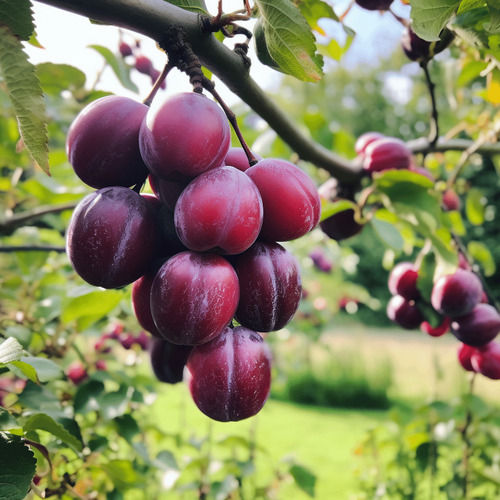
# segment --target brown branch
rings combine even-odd
[[[33,209],[20,212],[6,218],[2,221],[0,221],[0,233],[12,231],[15,228],[26,225],[31,220],[40,218],[45,215],[50,214],[57,213],[68,210],[73,210],[76,206],[76,202],[66,203],[66,204],[47,206],[40,206]]]
[[[439,138],[439,128],[437,104],[435,94],[435,85],[432,80],[430,74],[428,66],[428,61],[424,60],[420,65],[424,72],[425,77],[428,90],[431,102],[431,113],[430,128],[428,137],[429,145],[434,148]]]

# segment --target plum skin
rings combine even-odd
[[[183,372],[188,358],[193,348],[192,346],[177,345],[169,342],[164,339],[157,338],[153,338],[151,342],[150,350],[149,350],[151,366],[154,374],[157,379],[162,382],[171,384],[175,384],[183,380]]]
[[[363,155],[368,145],[377,140],[384,138],[384,134],[374,131],[370,131],[372,132],[367,132],[358,137],[355,144],[355,151],[357,155]]]
[[[410,167],[411,163],[411,153],[405,143],[399,139],[390,137],[386,137],[372,142],[365,148],[363,156],[363,168],[370,173],[391,169],[406,169]]]
[[[231,166],[224,166],[205,172],[194,179],[181,194],[176,204],[174,218],[177,234],[184,245],[188,248],[195,251],[220,251],[226,254],[239,254],[248,249],[256,240],[261,229],[263,217],[263,205],[259,191],[253,182],[246,174]]]
[[[389,291],[394,295],[400,295],[409,300],[415,300],[421,295],[417,287],[418,271],[412,262],[399,262],[392,270],[389,276],[388,283]]]
[[[263,223],[259,238],[268,241],[289,241],[300,237],[310,231],[318,224],[320,216],[320,200],[318,192],[311,178],[303,171],[292,163],[281,159],[268,158],[260,161],[245,172],[257,186],[261,195],[264,209]]]
[[[94,101],[83,109],[76,117],[71,125],[67,135],[66,148],[68,159],[79,178],[88,185],[95,188],[101,188],[111,186],[121,186],[128,187],[143,181],[147,175],[148,170],[142,159],[139,149],[138,137],[140,128],[148,109],[146,105],[128,98],[119,96],[107,96]]]
[[[493,341],[475,350],[471,353],[470,362],[473,370],[480,373],[484,376],[491,379],[496,380],[500,379],[500,344]]]
[[[454,336],[463,343],[475,347],[483,346],[494,339],[500,331],[500,315],[494,307],[488,304],[480,303],[473,308],[469,313],[453,319],[451,323],[451,331]]]
[[[348,209],[336,213],[320,222],[320,229],[330,238],[337,241],[344,240],[356,235],[363,229],[363,225],[356,222],[354,209]]]
[[[424,319],[422,314],[414,302],[415,301],[410,301],[399,295],[394,295],[389,301],[387,305],[387,315],[389,319],[395,322],[402,327],[406,329],[413,329],[418,328]]]
[[[154,336],[161,338],[161,335],[158,330],[151,315],[150,294],[153,281],[156,275],[156,272],[149,272],[134,282],[132,288],[131,296],[133,309],[139,325]]]
[[[148,202],[137,193],[127,188],[115,186],[101,189],[84,197],[74,210],[67,232],[66,248],[69,259],[75,270],[89,284],[106,288],[118,288],[133,282],[146,273],[151,263],[159,253],[159,242],[154,211]]]
[[[139,146],[142,157],[151,172],[159,177],[172,180],[195,177],[205,171],[221,165],[229,149],[230,143],[230,129],[225,115],[218,105],[203,95],[193,92],[178,94],[171,96],[161,103],[154,102],[143,121],[139,134]]]
[[[431,295],[431,302],[434,309],[444,315],[452,317],[461,316],[467,314],[480,302],[483,291],[482,285],[480,280],[473,272],[459,268],[452,274],[441,276],[436,282],[433,287]]]
[[[271,378],[271,355],[267,346],[259,334],[242,326],[232,329],[228,327],[216,338],[210,342],[193,348],[187,362],[187,378],[189,387],[193,400],[200,410],[212,419],[219,421],[238,421],[253,416],[261,410],[269,394]]]
[[[358,5],[363,8],[369,10],[388,10],[393,0],[355,0]]]
[[[150,298],[151,312],[155,324],[162,337],[175,344],[186,345],[195,345],[207,342],[218,336],[233,318],[239,299],[239,285],[236,273],[230,264],[223,257],[212,254],[201,254],[189,251],[185,251],[177,254],[166,261],[159,270],[153,281]]]
[[[298,307],[302,291],[300,272],[298,263],[294,256],[277,243],[256,242],[250,249],[233,259],[233,265],[237,273],[240,285],[240,298],[236,314],[236,318],[242,325],[254,330],[265,332],[278,330],[284,327],[292,318]]]

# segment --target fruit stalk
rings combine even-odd
[[[428,67],[428,62],[429,61],[425,60],[420,63],[421,68],[423,69],[431,101],[431,114],[430,127],[428,139],[431,147],[435,146],[438,140],[439,136],[439,128],[437,103],[435,95],[435,85],[432,80],[430,74]]]

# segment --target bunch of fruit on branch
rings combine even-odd
[[[271,376],[271,354],[260,333],[281,329],[290,321],[298,306],[301,295],[301,281],[298,262],[280,243],[301,237],[317,225],[320,217],[320,199],[314,183],[300,168],[285,160],[269,158],[257,160],[247,148],[230,148],[230,125],[220,106],[200,92],[187,92],[154,101],[150,107],[125,97],[109,96],[93,101],[75,119],[67,135],[67,150],[69,161],[82,181],[97,190],[81,200],[74,212],[67,231],[67,253],[76,272],[90,284],[105,288],[118,288],[131,284],[133,307],[140,325],[154,337],[151,350],[152,369],[161,381],[173,383],[180,381],[185,373],[193,399],[202,412],[214,419],[223,421],[244,419],[255,414],[262,408],[269,393]],[[139,193],[147,179],[154,194]]]

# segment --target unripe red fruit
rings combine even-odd
[[[402,327],[406,329],[417,329],[424,319],[420,311],[414,301],[409,301],[399,295],[395,295],[389,300],[387,307],[387,315],[389,319],[395,322]]]
[[[363,164],[363,168],[369,172],[376,172],[391,169],[405,169],[409,167],[411,163],[411,152],[403,141],[395,138],[388,137],[374,141],[368,145],[364,152]]]
[[[122,57],[126,57],[132,55],[132,48],[125,42],[120,42],[119,45],[119,51]]]
[[[210,169],[221,165],[228,151],[230,144],[230,128],[225,114],[218,105],[203,95],[194,92],[172,95],[162,102],[154,101],[144,120],[139,133],[139,142],[142,158],[152,173],[166,179],[192,178]]]
[[[322,272],[329,273],[332,269],[332,263],[326,256],[324,252],[321,248],[316,248],[309,253],[309,256],[313,262],[316,269]]]
[[[483,291],[481,281],[473,272],[461,269],[458,269],[455,273],[443,276],[437,280],[433,287],[431,297],[431,303],[435,310],[442,314],[453,318],[467,314],[480,302]]]
[[[68,159],[79,178],[88,185],[97,189],[112,186],[120,186],[129,187],[144,180],[148,172],[140,153],[138,140],[140,127],[147,112],[148,107],[129,98],[117,96],[107,96],[96,100],[85,107],[73,121],[68,132],[66,142],[66,148]]]
[[[392,270],[389,276],[388,283],[388,288],[392,295],[400,295],[409,300],[417,299],[420,295],[420,293],[417,287],[418,271],[412,262],[400,262]]]
[[[96,369],[100,371],[106,371],[107,369],[107,365],[105,361],[106,360],[97,360],[95,364]]]
[[[485,345],[494,339],[500,331],[500,315],[494,307],[488,304],[477,304],[472,311],[465,315],[455,318],[451,323],[451,331],[456,338],[465,344],[477,347]]]
[[[443,205],[446,210],[460,210],[461,205],[461,201],[456,192],[452,189],[448,189],[443,193],[442,200]]]
[[[260,335],[244,327],[231,328],[227,327],[220,336],[208,343],[194,348],[189,357],[187,363],[189,388],[194,401],[200,410],[212,419],[220,421],[238,421],[252,416],[259,412],[268,397],[271,378],[271,357],[270,352]]]
[[[248,250],[234,259],[233,264],[239,279],[240,287],[240,298],[235,318],[244,326],[262,332],[274,331],[283,328],[292,318],[298,307],[301,296],[301,278],[297,261],[294,256],[277,243],[271,243],[257,242]]]
[[[463,368],[467,371],[475,372],[475,370],[471,362],[472,355],[478,350],[476,348],[462,343],[459,348],[457,352],[458,361]]]
[[[237,308],[239,297],[239,285],[236,273],[230,264],[222,257],[210,254],[203,254],[187,251],[175,255],[166,261],[157,273],[151,288],[151,313],[157,328],[163,338],[175,344],[190,345],[205,343],[218,336],[230,322]]]
[[[413,61],[421,61],[429,59],[430,55],[430,47],[431,43],[419,37],[411,28],[412,27],[407,27],[402,36],[401,40],[401,44],[404,52],[409,59]]]
[[[334,240],[339,241],[349,238],[359,233],[364,226],[355,221],[355,211],[352,209],[347,209],[336,213],[320,222],[320,228],[328,237]]]
[[[106,288],[117,288],[133,282],[146,272],[151,263],[159,253],[159,243],[155,215],[146,201],[137,193],[127,188],[115,186],[101,189],[88,195],[80,201],[73,213],[67,232],[67,250],[68,256],[76,272],[88,283]]]
[[[157,379],[162,382],[171,384],[175,384],[183,380],[183,373],[184,367],[191,352],[194,347],[173,344],[163,339],[155,338],[151,339],[150,350],[150,360],[153,371]]]
[[[377,140],[381,139],[385,137],[384,135],[378,132],[367,132],[358,137],[355,144],[355,151],[357,155],[363,155],[368,145]]]
[[[448,332],[450,325],[450,320],[447,316],[442,320],[441,324],[433,328],[430,323],[426,321],[422,322],[420,326],[421,330],[429,335],[433,337],[439,337],[443,335]]]
[[[147,75],[150,75],[153,68],[153,64],[151,60],[146,56],[142,55],[137,55],[135,61],[135,68],[140,72]]]
[[[311,178],[302,170],[288,161],[270,158],[260,161],[245,172],[257,186],[261,195],[264,209],[264,215],[260,238],[269,241],[286,241],[298,238],[310,231],[318,224],[320,216],[320,199],[315,185]]]
[[[496,342],[491,342],[480,348],[475,350],[471,356],[471,364],[474,370],[475,371],[480,373],[485,377],[496,380],[500,379],[500,345]]]
[[[204,173],[195,178],[181,194],[176,204],[174,218],[176,230],[179,238],[186,247],[195,251],[213,251],[231,255],[242,253],[252,245],[259,235],[263,218],[263,206],[261,197],[257,187],[245,173],[231,166],[222,166]]]
[[[97,340],[94,345],[94,349],[98,352],[103,353],[109,353],[111,350],[111,348],[105,344],[107,339],[105,336],[103,336]]]
[[[358,5],[363,8],[369,10],[388,10],[393,0],[355,0]]]
[[[79,361],[75,361],[70,364],[66,371],[67,377],[76,385],[78,385],[85,380],[88,376],[87,372],[83,364]]]
[[[145,331],[141,331],[135,338],[135,343],[143,350],[147,350],[150,343],[152,339],[150,335],[148,335]]]

